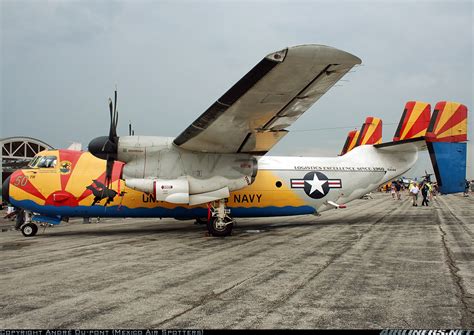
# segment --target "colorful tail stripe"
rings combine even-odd
[[[367,117],[365,122],[362,126],[361,130],[356,143],[356,146],[374,144],[378,144],[382,142],[382,120],[378,118],[372,117]]]
[[[417,138],[425,136],[430,122],[431,110],[430,104],[424,102],[414,101],[407,102],[398,126],[394,136],[393,141],[397,141],[409,139]]]
[[[436,104],[426,135],[427,141],[432,142],[460,142],[467,141],[467,107],[461,103],[441,101]]]
[[[342,150],[340,155],[342,156],[343,155],[350,151],[355,147],[357,139],[359,135],[359,131],[357,130],[353,130],[349,132]]]

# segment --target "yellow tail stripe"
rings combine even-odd
[[[442,138],[446,137],[459,135],[463,135],[467,133],[467,123],[465,118],[464,120],[460,121],[460,122],[449,129],[442,133],[437,135],[437,138]]]
[[[453,115],[455,111],[459,108],[460,104],[461,103],[447,102],[443,111],[440,111],[441,115],[437,126],[434,133],[438,133],[447,122]]]

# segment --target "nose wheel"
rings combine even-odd
[[[22,234],[26,237],[31,237],[36,235],[38,231],[38,226],[35,224],[31,223],[27,223],[22,226],[21,229]]]
[[[231,210],[225,208],[225,199],[220,199],[216,208],[210,204],[209,207],[209,218],[207,224],[208,231],[210,235],[218,237],[222,237],[231,235],[234,223],[234,221],[229,215]]]

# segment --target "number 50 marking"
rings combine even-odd
[[[28,178],[25,176],[19,176],[15,179],[14,184],[16,186],[26,186],[27,182],[28,182]]]

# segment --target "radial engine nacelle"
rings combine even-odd
[[[230,191],[238,190],[251,184],[251,178],[246,176],[233,180],[223,177],[213,177],[209,179],[197,179],[189,176],[185,176],[177,179],[126,179],[125,182],[128,187],[144,192],[153,194],[158,201],[165,201],[170,203],[196,205],[230,197]]]
[[[223,154],[194,152],[180,148],[173,144],[173,138],[139,136],[129,137],[120,137],[117,155],[118,160],[126,162],[123,172],[123,177],[128,187],[147,193],[154,194],[157,200],[180,204],[196,205],[229,197],[230,192],[244,188],[253,183],[258,170],[258,163],[254,156],[246,154]]]

